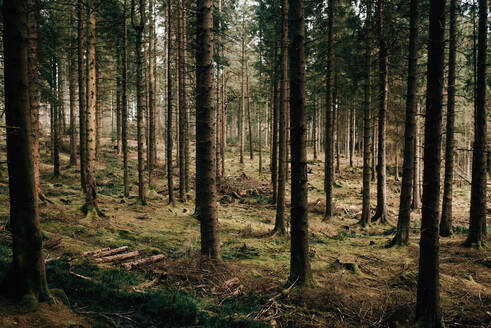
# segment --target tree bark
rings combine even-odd
[[[124,189],[123,193],[125,198],[129,197],[128,174],[128,133],[127,129],[128,121],[127,90],[127,71],[128,67],[127,60],[127,2],[128,1],[124,0],[123,17],[123,43],[122,66],[122,118],[121,122],[122,130],[122,141],[123,163],[123,179]]]
[[[136,62],[137,66],[136,71],[137,106],[137,133],[138,155],[138,199],[142,205],[146,205],[145,177],[144,156],[144,148],[145,130],[143,121],[145,110],[145,97],[143,67],[144,63],[143,61],[144,57],[143,48],[143,33],[146,19],[145,16],[145,0],[139,0],[139,20],[137,21],[135,10],[135,0],[132,0],[131,5],[131,18],[133,27],[136,33]]]
[[[386,223],[387,219],[386,190],[386,116],[388,100],[388,48],[385,41],[384,28],[384,0],[378,0],[377,10],[379,51],[379,96],[378,103],[379,107],[378,126],[378,152],[377,175],[377,207],[375,215],[372,217],[372,221],[380,220],[381,223]]]
[[[180,201],[185,201],[188,188],[186,181],[188,180],[187,175],[189,175],[189,170],[186,161],[187,157],[186,153],[188,138],[188,131],[187,114],[188,110],[187,106],[185,73],[186,63],[186,59],[184,39],[184,23],[185,15],[183,3],[183,0],[179,0],[178,31],[178,58],[179,80],[179,150],[180,154],[179,159],[179,182],[180,188],[179,195]]]
[[[326,205],[324,215],[324,219],[330,218],[333,214],[332,196],[333,174],[333,136],[334,138],[333,129],[333,103],[332,99],[333,93],[332,82],[333,60],[333,22],[334,16],[333,11],[334,0],[328,0],[327,51],[326,87],[325,122],[325,160],[324,183],[324,188],[326,195]]]
[[[281,63],[280,67],[281,71],[280,98],[279,123],[279,128],[278,132],[279,136],[279,154],[278,177],[278,187],[276,203],[276,213],[274,230],[273,231],[279,234],[283,234],[286,232],[285,209],[285,194],[287,163],[287,120],[288,98],[287,94],[288,88],[288,8],[288,0],[282,0],[281,11],[282,11],[281,18],[282,27],[281,34],[282,38],[281,45]]]
[[[430,21],[429,32],[426,105],[423,190],[423,200],[418,283],[416,311],[416,326],[427,327],[443,327],[440,304],[439,259],[439,216],[441,141],[442,110],[444,63],[444,48],[445,42],[444,38],[445,20],[445,0],[431,0],[429,17]]]
[[[88,85],[87,92],[88,96],[87,117],[87,185],[86,202],[84,209],[87,215],[102,215],[98,208],[97,202],[95,166],[96,166],[96,88],[96,55],[95,57],[96,27],[95,0],[89,0],[88,7],[89,12],[88,23],[88,51],[87,55],[88,65]]]
[[[75,71],[76,67],[74,51],[75,45],[74,38],[71,30],[72,28],[72,14],[70,11],[70,45],[68,53],[69,69],[69,87],[70,109],[70,155],[69,166],[72,167],[77,165],[77,144],[76,139],[77,135],[76,118],[76,80]]]
[[[416,134],[416,103],[417,65],[418,51],[417,47],[419,18],[418,0],[411,0],[410,5],[410,25],[409,48],[408,73],[407,86],[406,109],[404,148],[403,171],[397,229],[396,234],[390,243],[390,246],[395,245],[408,245],[409,237],[410,213],[414,179],[414,165]]]
[[[487,128],[486,95],[487,43],[488,4],[488,0],[479,0],[478,50],[477,63],[476,95],[475,100],[475,127],[472,162],[472,173],[471,196],[469,232],[465,243],[466,246],[481,247],[485,244],[487,235],[486,220],[486,201],[487,193],[486,158]]]
[[[29,88],[29,53],[32,48],[29,39],[32,30],[28,27],[28,14],[25,10],[33,11],[29,16],[37,14],[37,9],[33,3],[25,0],[3,2],[3,34],[5,99],[7,134],[7,159],[9,176],[10,220],[12,229],[13,251],[13,257],[11,266],[6,276],[0,284],[0,290],[16,298],[31,304],[40,301],[48,301],[50,297],[47,285],[44,262],[42,251],[42,240],[38,209],[38,192],[36,188],[35,167],[33,159],[33,131],[31,125],[30,99]]]
[[[78,25],[77,29],[78,37],[78,74],[79,100],[79,134],[80,140],[79,144],[80,164],[81,186],[83,193],[87,194],[87,119],[86,96],[86,75],[84,48],[85,40],[83,19],[84,5],[82,0],[78,0],[77,5]]]
[[[445,165],[444,188],[442,209],[440,225],[440,236],[449,237],[452,233],[452,200],[454,169],[454,158],[455,138],[454,134],[455,116],[455,90],[456,68],[456,37],[458,0],[450,0],[449,43],[448,76],[447,99],[447,111],[446,134],[445,157]]]
[[[370,136],[370,61],[370,29],[371,7],[371,2],[367,0],[367,8],[365,24],[365,68],[364,66],[365,74],[364,99],[363,110],[363,138],[364,142],[363,155],[363,173],[362,196],[362,212],[359,224],[363,227],[369,225],[370,211]]]
[[[215,156],[213,98],[212,94],[213,76],[213,5],[212,0],[197,0],[197,4],[196,67],[196,130],[197,134],[196,173],[197,206],[200,223],[201,239],[201,254],[215,258],[219,258],[220,252],[218,234],[218,221],[216,203],[216,195]]]
[[[167,180],[168,188],[169,204],[174,204],[175,203],[173,187],[173,175],[172,168],[173,164],[172,155],[173,144],[172,127],[173,116],[172,113],[172,93],[171,60],[172,52],[171,37],[170,37],[172,26],[171,22],[172,12],[172,1],[169,1],[167,8],[168,12],[167,29],[167,71],[167,145],[166,149],[167,153],[166,155],[167,167]]]
[[[308,200],[307,177],[306,136],[305,86],[305,35],[304,0],[289,0],[289,12],[290,46],[289,51],[290,93],[291,133],[291,160],[292,164],[291,183],[291,251],[290,282],[295,282],[299,285],[309,285],[312,281],[312,275],[309,257],[308,226],[308,215],[307,210]]]

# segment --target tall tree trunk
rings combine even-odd
[[[32,149],[34,169],[35,188],[41,201],[46,199],[45,198],[42,192],[40,181],[40,170],[39,129],[39,109],[40,105],[39,76],[38,53],[38,22],[37,17],[38,13],[37,0],[28,0],[27,3],[28,7],[27,20],[29,37],[28,38],[28,66],[29,98],[32,127],[33,149]]]
[[[458,0],[450,0],[449,45],[448,73],[447,102],[446,144],[445,147],[445,167],[444,188],[442,209],[440,225],[440,236],[444,236],[449,237],[452,233],[452,200],[454,169],[454,158],[455,138],[454,134],[455,110],[455,93],[456,63],[456,37]]]
[[[22,299],[27,305],[50,299],[46,278],[44,261],[42,253],[42,240],[38,209],[38,193],[36,189],[35,168],[32,151],[33,143],[31,121],[29,85],[29,53],[32,48],[28,38],[33,35],[30,26],[28,28],[28,10],[35,12],[29,14],[29,23],[34,23],[30,19],[37,14],[37,9],[33,2],[25,0],[3,1],[4,78],[7,136],[7,160],[9,177],[10,219],[12,231],[13,258],[11,266],[6,276],[0,284],[0,290],[18,299]]]
[[[123,193],[125,198],[129,197],[128,168],[128,133],[127,129],[128,121],[127,89],[127,71],[128,67],[127,60],[127,0],[124,0],[123,19],[123,43],[122,66],[122,118],[121,122],[122,130],[122,141],[123,163],[123,173],[124,177],[123,179],[124,189]]]
[[[365,61],[364,65],[365,75],[363,113],[363,138],[364,142],[363,155],[363,173],[362,196],[362,212],[359,224],[364,227],[369,224],[370,210],[370,134],[370,50],[371,52],[370,43],[370,34],[371,2],[367,0],[367,8],[365,24]]]
[[[179,158],[180,188],[179,196],[181,201],[185,201],[187,192],[189,188],[187,183],[189,172],[188,166],[186,162],[188,156],[186,154],[188,139],[188,123],[187,114],[188,112],[186,94],[186,76],[185,72],[186,68],[186,62],[184,26],[185,14],[184,9],[183,0],[179,0],[178,31],[178,58],[179,80],[179,150],[180,154]]]
[[[418,51],[417,46],[419,19],[418,0],[411,0],[410,5],[410,25],[409,50],[407,88],[406,107],[405,135],[404,140],[404,148],[403,171],[397,229],[396,234],[390,243],[390,246],[395,245],[407,245],[409,241],[409,234],[410,216],[411,200],[413,189],[414,164],[416,135],[416,91],[417,65]]]
[[[291,140],[291,157],[292,164],[291,183],[292,188],[291,195],[291,263],[289,280],[300,285],[310,284],[312,280],[312,274],[308,252],[309,248],[308,235],[308,215],[307,210],[308,200],[307,177],[306,136],[305,86],[305,61],[304,0],[289,0],[289,18],[290,40],[289,56],[290,86]]]
[[[486,240],[487,231],[486,224],[486,199],[487,195],[486,156],[487,131],[486,92],[487,46],[488,0],[479,0],[478,50],[477,63],[476,95],[475,100],[475,127],[472,162],[472,174],[471,199],[469,233],[465,243],[466,246],[482,247]]]
[[[197,201],[198,213],[200,221],[201,241],[201,253],[217,259],[220,255],[218,233],[218,223],[216,203],[216,178],[214,170],[215,166],[214,121],[212,88],[213,78],[213,11],[212,0],[197,0],[197,11],[196,60],[196,117],[197,129],[196,177]]]
[[[333,214],[332,194],[333,176],[333,157],[332,159],[333,151],[333,115],[332,111],[333,105],[332,97],[333,93],[332,82],[333,60],[333,21],[334,17],[333,10],[334,0],[328,0],[328,6],[327,57],[326,82],[326,90],[325,119],[326,117],[325,126],[325,160],[324,183],[324,188],[326,195],[326,204],[324,216],[324,219],[330,218]]]
[[[439,259],[439,218],[440,178],[442,107],[444,71],[444,50],[445,40],[444,36],[445,24],[445,0],[432,0],[430,6],[429,20],[430,18],[429,33],[426,105],[423,190],[423,202],[421,228],[420,252],[416,312],[416,326],[434,328],[443,326],[440,304]]]
[[[317,152],[317,120],[318,122],[317,114],[318,116],[317,109],[317,104],[315,94],[313,97],[313,110],[312,135],[313,153],[313,157],[316,161],[318,157]]]
[[[79,144],[80,164],[81,186],[83,193],[87,194],[87,123],[86,92],[86,75],[84,47],[85,42],[84,27],[84,16],[83,14],[85,6],[82,0],[78,0],[77,5],[78,25],[77,29],[78,37],[77,35],[78,43],[78,78],[79,96],[78,100],[79,104],[79,134],[80,140]]]
[[[386,116],[388,100],[388,48],[385,41],[384,28],[384,0],[378,0],[377,9],[379,52],[379,96],[378,103],[379,107],[378,126],[378,152],[377,175],[377,209],[372,221],[380,220],[381,223],[386,223],[387,219],[386,190]]]
[[[281,44],[281,63],[280,67],[281,71],[280,94],[279,127],[279,154],[278,177],[278,187],[276,203],[276,213],[274,230],[273,231],[279,234],[284,234],[286,231],[285,208],[285,195],[287,163],[287,121],[288,97],[287,93],[288,89],[288,11],[288,0],[282,0],[281,9],[281,18],[282,28],[281,35],[282,39]]]
[[[52,119],[52,135],[53,163],[53,177],[55,178],[59,177],[60,173],[59,144],[60,146],[60,122],[59,99],[58,97],[59,93],[57,89],[57,67],[55,59],[53,55],[52,64],[52,85],[51,87],[54,97],[58,98],[51,101]],[[56,47],[54,47],[54,48],[56,52]]]
[[[156,148],[156,95],[156,69],[155,65],[156,57],[154,45],[155,37],[154,7],[153,0],[149,0],[149,43],[148,47],[149,67],[148,93],[149,101],[148,111],[149,123],[148,121],[149,131],[147,153],[148,186],[151,186],[152,182],[152,175],[154,164],[155,166],[156,154],[155,150]]]
[[[243,164],[244,160],[245,124],[245,84],[244,80],[245,70],[245,4],[244,6],[242,16],[242,30],[241,53],[241,105],[239,113],[239,125],[240,133],[239,131],[240,145],[240,163]]]
[[[143,42],[143,33],[146,19],[145,16],[145,0],[139,0],[138,15],[140,19],[137,21],[135,10],[135,0],[132,0],[131,5],[131,18],[133,27],[136,33],[136,59],[137,63],[136,74],[137,104],[137,133],[138,155],[138,198],[142,205],[146,205],[145,179],[144,154],[144,147],[145,131],[143,119],[145,112],[145,98],[143,67],[144,63]]]
[[[76,121],[76,80],[75,71],[76,67],[74,51],[75,45],[74,38],[72,32],[72,14],[70,11],[70,45],[68,53],[69,69],[69,87],[70,109],[70,155],[69,166],[72,167],[77,165],[77,145],[76,138],[77,134]]]
[[[95,47],[96,39],[96,25],[95,0],[89,0],[88,7],[89,12],[88,23],[88,52],[87,56],[88,64],[88,87],[87,92],[88,96],[87,117],[87,184],[86,203],[83,210],[89,215],[102,215],[102,212],[98,210],[97,202],[95,166],[96,166],[96,80],[96,51]]]
[[[172,107],[172,92],[173,94],[172,85],[171,66],[172,48],[171,41],[171,37],[172,23],[171,25],[172,17],[172,1],[169,1],[167,9],[168,13],[167,28],[166,34],[167,34],[167,91],[167,151],[166,157],[167,165],[167,177],[168,189],[169,203],[173,205],[175,201],[174,197],[173,184],[173,172],[172,168],[173,164],[172,155],[173,143],[172,120],[173,122]]]

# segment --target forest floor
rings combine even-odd
[[[79,185],[79,166],[67,168],[68,154],[62,153],[61,178],[53,179],[49,155],[42,152],[42,190],[53,203],[40,203],[40,210],[45,252],[48,259],[47,274],[50,288],[62,288],[70,300],[72,312],[45,305],[36,315],[13,311],[13,305],[0,306],[0,327],[150,327],[154,326],[229,327],[410,327],[415,308],[419,247],[419,212],[414,212],[411,227],[410,246],[401,248],[384,248],[395,232],[399,199],[400,183],[388,174],[388,224],[374,224],[364,229],[356,225],[361,211],[361,167],[349,168],[343,160],[334,188],[336,214],[327,221],[322,221],[323,201],[323,162],[314,160],[309,161],[309,197],[310,255],[315,284],[314,288],[297,288],[285,285],[289,274],[289,236],[271,236],[276,208],[270,204],[271,196],[269,165],[264,165],[262,176],[258,174],[258,152],[251,161],[246,151],[245,164],[240,165],[236,151],[226,153],[226,176],[219,184],[219,227],[222,261],[213,261],[199,256],[200,240],[199,223],[194,216],[194,191],[189,192],[187,202],[168,205],[166,181],[162,164],[154,170],[152,187],[147,190],[148,206],[136,204],[137,184],[136,145],[130,144],[130,199],[122,198],[123,171],[120,157],[106,139],[96,171],[100,206],[107,217],[85,218],[80,210],[84,202]],[[446,327],[491,327],[491,259],[488,247],[482,250],[468,249],[461,246],[467,231],[470,187],[457,184],[454,197],[455,232],[452,238],[441,238],[440,254],[441,300]],[[165,254],[163,261],[129,270],[118,264],[99,264],[81,253],[106,247],[123,247],[144,255]],[[0,174],[0,278],[4,274],[11,256],[11,240],[7,225],[9,211],[7,174],[5,168]],[[375,182],[372,182],[372,206],[375,207]],[[269,154],[263,152],[263,162],[269,164]],[[178,172],[176,168],[174,185],[178,187]],[[191,186],[195,180],[191,172]]]

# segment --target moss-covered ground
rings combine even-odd
[[[40,203],[40,210],[46,258],[51,259],[46,265],[50,288],[62,288],[68,296],[77,320],[61,320],[58,326],[143,327],[176,326],[199,327],[410,327],[414,313],[416,294],[420,212],[414,212],[409,247],[385,249],[395,230],[400,184],[392,175],[388,176],[388,201],[389,225],[374,224],[364,229],[356,225],[361,211],[361,167],[350,168],[342,159],[334,190],[336,214],[328,220],[323,220],[323,162],[313,159],[309,161],[310,256],[316,286],[307,289],[285,286],[289,273],[289,236],[271,236],[276,208],[270,204],[271,194],[268,152],[263,154],[263,174],[258,175],[258,159],[251,160],[246,156],[244,165],[240,164],[235,149],[226,153],[226,176],[219,185],[218,205],[222,261],[213,261],[199,256],[199,223],[194,216],[194,189],[189,192],[187,201],[169,205],[161,148],[151,187],[147,190],[148,206],[136,204],[137,178],[135,149],[130,147],[130,198],[122,197],[123,183],[122,158],[106,141],[97,166],[98,197],[100,208],[107,216],[99,218],[85,218],[81,210],[84,200],[79,187],[79,166],[67,168],[68,156],[62,153],[62,176],[56,180],[52,178],[49,154],[42,153],[42,187],[45,194],[53,203]],[[441,289],[443,316],[447,327],[486,327],[490,324],[491,278],[489,249],[468,249],[461,246],[467,231],[469,188],[464,184],[454,192],[454,207],[456,228],[453,237],[441,239]],[[126,246],[145,255],[164,253],[165,261],[128,271],[116,264],[96,264],[80,254],[86,250]],[[11,256],[11,242],[7,224],[9,215],[7,174],[4,169],[0,177],[0,277],[4,274]],[[7,306],[0,310],[0,317],[18,319],[16,326],[22,326],[22,314],[12,316]],[[375,208],[375,181],[372,185],[372,204]],[[14,325],[11,321],[0,320],[0,326]],[[191,181],[194,181],[194,168],[191,164]],[[46,321],[40,327],[54,326]],[[174,185],[178,185],[177,168]]]

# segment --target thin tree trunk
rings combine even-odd
[[[452,200],[454,169],[454,158],[455,138],[454,134],[455,114],[455,90],[456,68],[456,37],[458,0],[450,0],[449,43],[448,75],[447,100],[447,111],[446,134],[445,157],[445,168],[444,185],[443,200],[440,227],[440,236],[449,237],[452,233]]]
[[[308,226],[308,217],[307,210],[308,200],[307,177],[306,136],[305,86],[305,61],[304,0],[289,0],[289,18],[290,40],[289,56],[290,86],[291,140],[292,169],[291,180],[292,189],[291,194],[291,261],[289,281],[298,285],[310,285],[312,280],[312,275],[309,257]]]
[[[273,75],[273,92],[272,107],[273,111],[272,116],[273,116],[272,123],[273,124],[272,131],[273,134],[272,139],[272,147],[271,170],[271,178],[273,190],[272,203],[275,204],[277,200],[277,196],[278,166],[278,136],[279,116],[278,91],[278,79],[277,77],[278,73],[275,65]],[[276,52],[275,55],[276,58]]]
[[[440,304],[439,259],[439,214],[441,150],[442,100],[443,96],[445,28],[445,0],[432,0],[430,6],[430,13],[427,77],[426,111],[424,151],[423,203],[422,214],[418,281],[416,312],[416,326],[435,328],[443,327]]]
[[[201,253],[217,259],[220,255],[218,233],[218,223],[216,203],[216,178],[214,170],[215,166],[214,121],[212,88],[213,74],[213,13],[212,0],[197,0],[197,7],[198,11],[197,15],[196,58],[196,130],[197,134],[196,173],[197,203],[201,235]]]
[[[154,45],[155,34],[154,7],[153,0],[149,0],[149,44],[148,48],[149,66],[148,94],[149,100],[148,112],[149,114],[149,132],[147,154],[148,185],[152,186],[152,174],[156,159],[156,107],[156,69],[155,65],[156,57]]]
[[[325,124],[325,163],[324,188],[326,195],[326,205],[324,215],[325,220],[333,215],[332,192],[333,178],[333,138],[334,137],[333,130],[333,111],[332,113],[333,103],[332,99],[333,93],[332,82],[333,60],[333,22],[334,16],[333,12],[334,0],[328,0],[328,7],[327,56],[326,85]]]
[[[378,124],[378,152],[377,175],[377,207],[375,215],[372,217],[372,221],[380,220],[381,223],[387,223],[386,184],[386,116],[388,100],[388,48],[385,41],[384,28],[384,5],[383,0],[378,0],[377,11],[379,51],[379,96],[378,103],[379,107]]]
[[[60,143],[60,125],[59,104],[57,104],[60,98],[58,98],[59,93],[57,89],[57,67],[56,62],[54,56],[52,62],[52,87],[51,85],[53,96],[59,99],[55,100],[53,99],[51,102],[52,118],[52,135],[53,163],[53,177],[55,178],[59,177],[60,173],[59,145]]]
[[[252,160],[254,159],[253,152],[253,140],[252,125],[252,121],[250,108],[250,104],[249,83],[249,63],[247,59],[246,62],[246,97],[248,121],[249,139],[249,145],[250,159]]]
[[[96,50],[96,80],[95,84],[96,90],[96,129],[96,160],[100,159],[101,138],[102,126],[102,117],[103,113],[102,104],[102,91],[100,71],[98,62],[100,58],[100,51]]]
[[[278,187],[276,203],[276,213],[274,230],[273,231],[279,234],[284,234],[286,231],[285,208],[285,194],[287,163],[287,120],[288,98],[287,94],[288,82],[288,10],[288,0],[282,0],[281,9],[281,18],[282,28],[281,35],[282,39],[281,44],[281,63],[280,67],[281,71],[280,92],[279,128],[279,154],[278,177]]]
[[[419,134],[418,118],[417,116],[419,112],[419,105],[416,101],[415,110],[416,110],[415,115],[415,137],[414,146],[413,179],[413,191],[412,196],[411,209],[415,210],[419,210],[421,207],[421,203],[420,180],[421,175],[420,160],[420,150],[419,152],[420,147]]]
[[[245,67],[245,8],[244,6],[242,16],[242,30],[241,53],[241,105],[239,113],[239,125],[240,133],[239,131],[240,141],[240,163],[243,164],[244,160],[245,124],[245,87],[244,83]]]
[[[77,144],[76,139],[77,135],[76,120],[76,80],[75,71],[76,67],[74,51],[75,45],[74,38],[72,32],[72,13],[70,13],[70,44],[68,53],[69,69],[69,87],[70,109],[70,155],[69,166],[72,167],[77,165]]]
[[[124,188],[124,197],[129,197],[128,174],[128,133],[127,129],[128,121],[127,90],[127,71],[128,67],[127,60],[127,2],[128,1],[124,0],[123,21],[123,43],[122,66],[122,119],[121,123],[122,129],[122,141],[123,163],[123,171],[124,176],[123,180]]]
[[[83,17],[84,5],[82,0],[78,0],[77,6],[78,24],[77,32],[78,34],[78,78],[79,96],[78,100],[79,104],[79,134],[80,140],[79,144],[81,187],[83,193],[87,194],[87,119],[86,96],[86,75],[85,77],[86,70],[85,66],[84,45],[85,42]]]
[[[166,158],[167,164],[167,179],[168,189],[169,203],[173,205],[175,201],[174,197],[173,184],[173,172],[172,167],[173,166],[172,153],[173,146],[172,125],[173,118],[172,111],[172,92],[171,61],[172,52],[171,39],[170,35],[172,28],[171,20],[172,14],[172,1],[168,1],[168,8],[167,32],[167,75],[167,150]]]
[[[353,103],[351,105],[350,115],[349,130],[349,163],[350,167],[353,167],[354,154],[355,144],[355,111]]]
[[[487,235],[486,220],[486,199],[487,195],[486,156],[487,129],[486,98],[486,80],[487,58],[487,46],[488,0],[479,0],[478,50],[477,63],[476,95],[475,100],[475,127],[472,162],[472,173],[471,198],[469,233],[464,245],[481,248],[485,244]]]
[[[362,196],[362,212],[359,224],[363,227],[369,225],[370,209],[370,50],[371,52],[370,43],[370,29],[371,7],[371,2],[367,0],[367,10],[365,24],[365,64],[364,68],[365,74],[364,97],[363,110],[363,137],[364,141],[363,160],[363,173]]]
[[[10,220],[12,231],[13,258],[9,271],[0,284],[1,291],[34,306],[39,301],[49,301],[50,297],[46,280],[45,266],[42,251],[42,240],[38,209],[38,200],[39,194],[36,188],[35,169],[32,151],[33,144],[30,106],[29,83],[29,55],[33,45],[29,43],[29,37],[33,36],[30,24],[35,23],[31,20],[37,13],[37,9],[34,3],[26,0],[3,1],[3,35],[5,98],[7,137],[7,160],[9,176],[10,208]],[[25,10],[34,11],[29,13]]]

